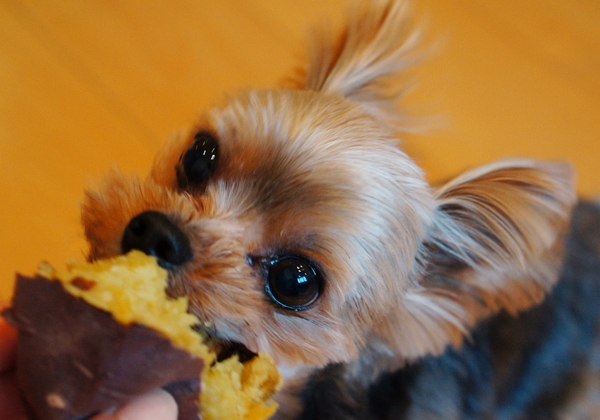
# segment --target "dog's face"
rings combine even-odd
[[[99,189],[88,192],[83,208],[83,222],[92,260],[120,254],[134,248],[156,256],[160,264],[169,269],[171,295],[189,297],[191,310],[205,322],[208,333],[220,339],[243,344],[252,351],[269,351],[280,365],[317,365],[356,358],[367,340],[377,335],[403,357],[415,357],[430,352],[439,352],[448,342],[457,343],[477,319],[501,308],[515,311],[537,302],[554,281],[558,264],[554,259],[556,244],[574,200],[569,170],[559,166],[522,161],[505,162],[471,172],[435,192],[427,185],[419,168],[400,150],[393,125],[387,117],[393,99],[383,93],[381,79],[398,71],[411,38],[405,35],[401,3],[379,4],[351,19],[348,27],[338,41],[323,40],[296,88],[245,92],[207,113],[190,133],[174,138],[158,156],[146,180],[111,173]],[[398,37],[398,42],[386,42],[382,35]],[[378,59],[364,59],[369,53]]]
[[[298,90],[250,92],[233,99],[223,107],[211,111],[200,126],[173,142],[158,158],[148,180],[142,182],[113,175],[101,196],[91,195],[83,215],[93,258],[110,256],[135,248],[154,254],[171,270],[171,294],[189,296],[192,309],[203,319],[211,322],[219,337],[242,343],[254,351],[268,351],[281,361],[316,364],[353,357],[365,331],[398,301],[417,268],[415,256],[423,239],[433,208],[433,199],[419,169],[402,152],[388,130],[353,103],[336,96]],[[141,226],[162,224],[152,215],[137,216],[146,211],[160,212],[172,228]],[[170,231],[177,229],[189,243],[189,251]]]

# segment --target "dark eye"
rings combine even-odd
[[[180,187],[195,186],[204,184],[210,177],[214,171],[218,162],[219,154],[218,144],[216,138],[210,133],[206,131],[201,131],[196,134],[194,143],[182,154],[176,169],[178,182]]]
[[[309,262],[302,258],[294,256],[286,256],[272,261],[268,269],[266,289],[267,293],[276,303],[285,308],[297,311],[305,309],[313,303],[318,298],[321,288],[321,279],[316,269]]]

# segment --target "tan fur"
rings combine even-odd
[[[189,133],[178,135],[159,153],[147,180],[131,179],[114,171],[103,184],[87,193],[82,216],[92,259],[119,254],[121,235],[130,219],[144,210],[162,211],[190,238],[195,260],[171,271],[170,294],[190,296],[190,310],[213,325],[216,335],[242,343],[252,350],[269,351],[281,366],[322,366],[329,362],[352,361],[374,337],[400,362],[431,353],[440,353],[447,344],[459,345],[475,322],[501,309],[516,312],[539,302],[557,279],[558,244],[575,200],[572,172],[567,165],[518,160],[505,161],[475,169],[437,189],[428,186],[420,169],[400,150],[391,113],[401,114],[395,107],[396,89],[389,90],[391,79],[409,63],[417,35],[407,27],[404,1],[375,1],[359,8],[339,37],[320,35],[311,51],[312,55],[295,89],[252,90],[232,97],[205,114]],[[283,252],[305,255],[318,263],[326,282],[321,297],[306,310],[295,312],[276,307],[265,294],[263,273],[247,261],[249,257],[269,256]],[[219,141],[220,161],[216,171],[203,191],[178,190],[174,166],[200,129],[213,133]]]
[[[378,117],[383,121],[394,124],[402,120],[403,115],[397,112],[397,102],[402,89],[397,87],[399,72],[415,63],[420,55],[415,53],[421,37],[420,31],[414,28],[408,13],[409,6],[407,1],[385,1],[378,0],[370,2],[355,2],[346,24],[339,33],[332,33],[329,27],[316,28],[312,34],[307,66],[300,69],[294,83],[296,88],[338,94],[361,104],[366,112]]]

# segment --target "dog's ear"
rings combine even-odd
[[[429,353],[440,353],[448,342],[458,345],[477,321],[500,310],[513,314],[540,302],[557,280],[561,265],[561,240],[567,228],[572,208],[576,201],[573,172],[568,164],[544,163],[527,160],[507,160],[484,166],[463,174],[438,190],[436,194],[437,208],[432,226],[417,258],[422,270],[421,278],[407,288],[401,319],[391,319],[391,323],[403,326],[404,334],[398,334],[393,325],[382,325],[381,330],[405,355],[414,357]]]
[[[407,12],[407,2],[402,0],[371,0],[369,1],[356,1],[341,32],[337,36],[332,34],[329,27],[324,26],[314,31],[311,41],[307,66],[299,71],[293,85],[297,88],[341,95],[360,104],[369,113],[385,121],[391,122],[399,117],[395,109],[400,91],[396,86],[398,73],[416,61],[415,48],[420,38],[420,32],[413,27]]]

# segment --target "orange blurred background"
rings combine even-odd
[[[313,23],[338,24],[346,9],[346,0],[192,0],[158,1],[0,0],[0,189],[3,199],[0,208],[0,299],[9,298],[15,270],[30,274],[43,258],[59,266],[68,258],[84,259],[85,245],[79,223],[79,202],[83,189],[113,166],[144,175],[156,150],[174,129],[189,127],[199,110],[218,101],[223,93],[242,87],[263,87],[277,84],[296,63],[303,50],[305,34]],[[507,0],[500,2],[477,0],[416,0],[415,13],[426,28],[429,46],[435,46],[435,54],[413,71],[415,85],[404,101],[411,116],[429,117],[429,130],[407,136],[404,145],[435,183],[468,167],[506,156],[524,156],[573,162],[579,174],[578,191],[587,196],[599,195],[600,115],[600,2],[593,0]]]

